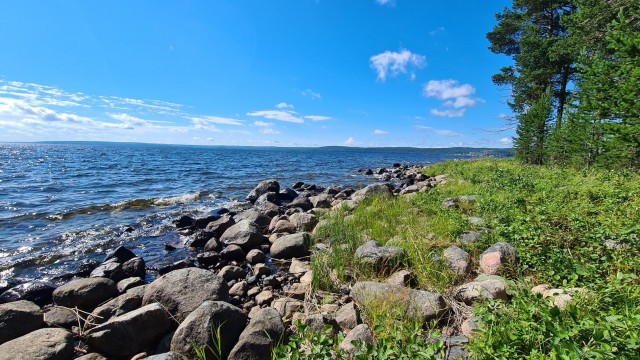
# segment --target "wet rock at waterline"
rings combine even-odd
[[[65,329],[43,328],[32,332],[4,343],[0,345],[0,360],[36,359],[59,360],[69,360],[73,358],[74,352],[74,347],[72,334]]]
[[[43,314],[39,306],[32,302],[24,300],[4,304],[0,304],[0,344],[21,336],[38,329],[44,326]]]

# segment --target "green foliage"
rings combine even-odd
[[[292,336],[287,344],[281,344],[275,347],[272,354],[272,359],[297,359],[304,358],[313,360],[330,359],[354,359],[358,360],[375,359],[383,360],[402,359],[410,360],[417,359],[432,359],[443,355],[444,345],[440,340],[426,341],[429,335],[436,339],[438,334],[425,332],[420,325],[395,322],[389,328],[379,325],[373,328],[376,342],[373,346],[362,343],[354,343],[356,349],[353,354],[349,354],[337,348],[344,339],[340,336],[334,334],[331,326],[327,326],[323,332],[317,332],[298,321],[296,325],[297,332]]]
[[[192,346],[199,360],[208,360],[206,359],[223,360],[221,337],[222,323],[216,327],[212,326],[211,329],[211,345],[207,344],[200,345],[193,343]]]

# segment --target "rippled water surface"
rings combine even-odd
[[[214,147],[103,143],[74,144],[0,144],[0,287],[35,279],[48,279],[77,267],[80,261],[101,258],[106,250],[122,243],[146,259],[148,265],[161,265],[185,256],[185,250],[169,253],[164,251],[163,243],[181,240],[172,229],[171,220],[183,214],[200,216],[220,207],[242,206],[244,197],[261,179],[276,178],[284,188],[298,181],[323,185],[360,185],[372,180],[358,174],[357,169],[390,166],[395,163],[427,164],[453,158],[468,158],[491,155],[502,156],[509,152],[477,149],[421,149],[265,148]]]

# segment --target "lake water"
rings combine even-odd
[[[261,148],[186,146],[108,143],[58,143],[54,144],[0,144],[0,288],[36,279],[45,281],[72,270],[83,260],[101,259],[107,250],[123,244],[144,258],[148,266],[160,266],[186,257],[188,249],[166,252],[163,243],[181,241],[170,221],[184,214],[202,216],[218,207],[244,207],[244,197],[262,179],[276,178],[284,188],[298,181],[324,186],[333,185],[360,186],[375,179],[359,174],[358,169],[388,167],[395,163],[424,165],[450,159],[464,159],[487,156],[509,156],[511,151],[486,149],[344,148]]]

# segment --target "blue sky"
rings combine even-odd
[[[41,1],[5,1],[0,16],[0,141],[90,140],[219,145],[292,146],[323,146],[328,145],[446,147],[451,146],[510,147],[513,134],[505,120],[509,113],[505,101],[509,91],[493,86],[490,77],[510,59],[490,53],[485,35],[495,24],[494,14],[511,3],[503,0],[428,1],[424,0],[268,0],[168,1]]]

